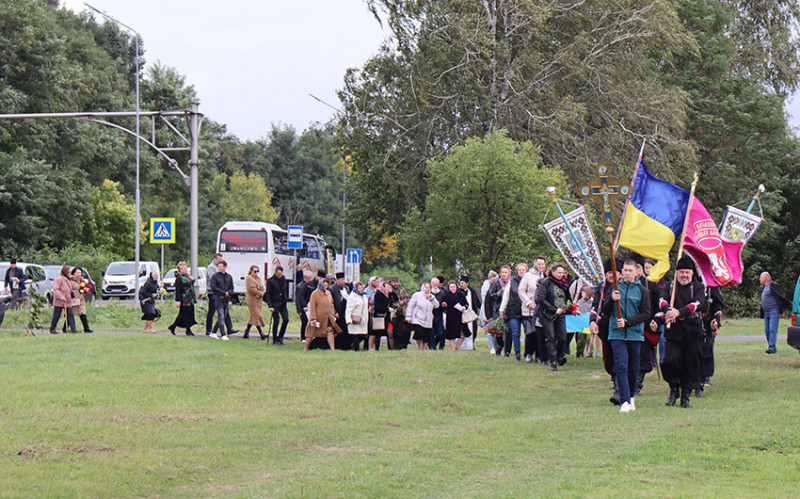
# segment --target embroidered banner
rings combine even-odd
[[[584,208],[581,206],[562,217],[559,217],[544,225],[543,229],[552,243],[563,256],[566,262],[574,272],[589,282],[598,283],[604,278],[604,272],[600,254]]]

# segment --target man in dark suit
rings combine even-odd
[[[765,327],[765,334],[768,344],[767,354],[776,354],[776,349],[777,334],[780,316],[786,309],[791,307],[792,303],[784,295],[781,287],[773,280],[768,272],[764,272],[760,274],[759,280],[763,287],[761,294],[761,315],[764,319]]]

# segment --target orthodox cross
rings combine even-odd
[[[597,200],[602,201],[606,230],[612,233],[613,227],[611,215],[612,203],[622,196],[623,200],[630,193],[630,185],[619,185],[616,178],[610,176],[608,166],[603,163],[599,163],[597,167],[597,177],[589,184],[583,185],[578,189],[581,195],[589,200]]]

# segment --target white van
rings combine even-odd
[[[135,297],[136,287],[136,263],[133,261],[125,261],[121,262],[111,262],[104,273],[101,288],[101,293],[102,299],[107,299],[111,297]],[[161,286],[162,278],[158,263],[151,261],[139,261],[140,264],[138,273],[139,287],[143,286],[152,271],[157,271],[159,275],[159,287]]]
[[[325,260],[326,242],[320,235],[304,234],[303,248],[296,251],[298,262],[295,266],[294,251],[289,249],[287,231],[274,224],[250,221],[228,221],[218,230],[217,250],[228,264],[227,271],[233,278],[235,294],[244,295],[246,291],[245,284],[247,273],[251,265],[257,265],[262,273],[261,278],[265,280],[272,276],[276,267],[281,266],[284,270],[284,274],[290,283],[290,294],[293,298],[294,283],[296,268],[316,272],[327,268]]]

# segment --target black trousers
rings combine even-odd
[[[714,375],[714,347],[715,337],[709,330],[704,339],[701,348],[701,381],[704,381],[706,377],[710,377]]]
[[[664,360],[661,365],[663,377],[669,384],[671,389],[676,389],[679,387],[686,389],[690,389],[699,388],[701,360],[702,339],[698,338],[693,340],[683,341],[666,340],[665,355]]]
[[[541,319],[545,335],[545,341],[549,363],[555,362],[564,357],[564,352],[566,341],[566,328],[564,314],[556,316],[555,320]]]
[[[298,314],[299,316],[301,321],[301,325],[300,332],[301,340],[305,340],[306,338],[305,333],[308,322],[308,318],[305,312],[306,311],[302,311]]]
[[[73,311],[71,307],[54,307],[53,315],[51,321],[50,330],[52,331],[56,330],[58,322],[61,316],[62,311],[66,309],[67,320],[70,332],[77,332]]]
[[[276,307],[272,313],[272,331],[273,341],[283,338],[289,321],[289,313],[286,304],[279,307]],[[278,334],[279,325],[280,323],[280,331]]]
[[[655,351],[655,347],[646,339],[642,344],[640,354],[639,373],[647,373],[652,372],[653,368],[653,362]]]
[[[525,317],[521,324],[521,327],[524,332],[524,354],[526,357],[529,355],[533,356],[537,354],[538,340],[536,333],[536,328],[534,327],[535,321],[535,317]]]

